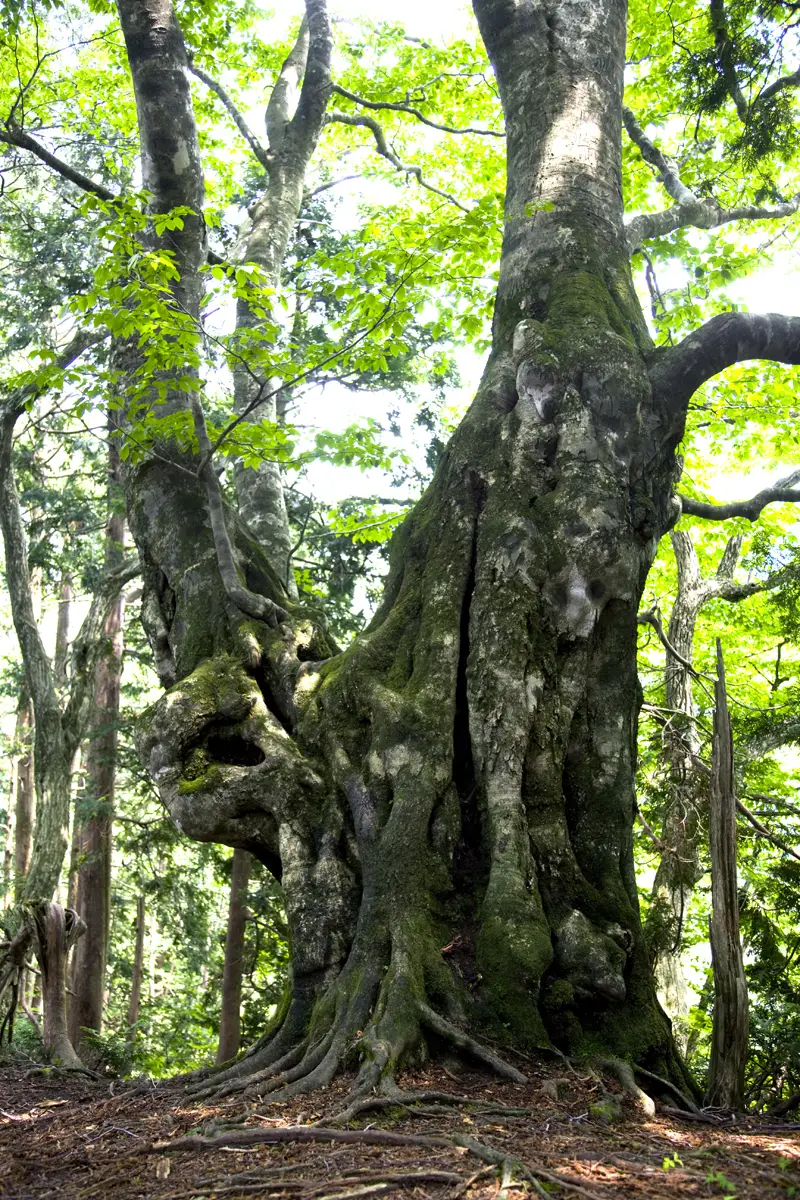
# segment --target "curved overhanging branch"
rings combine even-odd
[[[800,502],[800,490],[795,486],[800,480],[800,470],[796,470],[772,486],[763,489],[747,500],[730,502],[726,504],[716,504],[697,500],[679,495],[682,513],[703,519],[720,521],[738,517],[754,522],[758,519],[764,508],[773,503],[793,503]]]
[[[365,115],[360,116],[338,112],[330,112],[326,118],[326,123],[337,123],[369,129],[373,135],[377,152],[389,162],[398,172],[414,177],[421,186],[451,203],[465,213],[469,213],[470,209],[459,201],[455,196],[435,186],[425,179],[422,168],[416,165],[404,163],[390,148],[383,128],[376,119]]]
[[[116,194],[103,185],[96,182],[52,153],[40,142],[15,124],[8,124],[0,130],[0,142],[31,153],[49,168],[86,192],[109,202],[117,199]]]
[[[468,126],[464,127],[456,127],[436,122],[427,117],[417,108],[407,103],[383,101],[370,101],[338,85],[334,84],[332,89],[333,93],[361,107],[374,111],[392,111],[405,113],[414,117],[422,123],[431,128],[451,134],[469,134],[499,138],[504,138],[505,134],[499,131]]]
[[[800,364],[800,318],[771,313],[763,314],[728,312],[712,318],[673,347],[658,351],[648,370],[654,394],[676,418],[676,425],[681,427],[690,398],[705,382],[729,367],[743,361],[761,359],[792,365]]]
[[[686,227],[710,229],[734,222],[749,220],[784,220],[796,213],[800,207],[800,194],[776,206],[744,205],[725,209],[712,198],[699,196],[682,181],[677,162],[662,151],[647,135],[630,108],[623,107],[623,123],[630,138],[638,148],[644,160],[656,170],[658,179],[670,197],[676,202],[674,206],[661,212],[637,215],[631,219],[626,228],[627,243],[631,255],[640,249],[645,240],[666,235]]]
[[[644,160],[658,171],[658,178],[670,196],[679,205],[686,203],[698,203],[698,197],[681,181],[678,165],[675,160],[663,153],[647,135],[639,124],[634,114],[630,108],[623,106],[623,121],[626,131],[631,139],[639,149]]]

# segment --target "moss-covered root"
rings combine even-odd
[[[442,962],[429,963],[419,943],[411,950],[406,937],[396,937],[386,971],[374,958],[366,968],[357,952],[317,1006],[308,1033],[282,1057],[265,1062],[263,1053],[237,1063],[237,1074],[228,1073],[228,1079],[208,1081],[194,1093],[218,1098],[235,1093],[277,1101],[326,1087],[341,1069],[356,1060],[359,1067],[351,1098],[354,1102],[378,1089],[390,1095],[401,1066],[427,1056],[426,1034],[430,1034],[512,1082],[525,1083],[527,1077],[469,1034],[431,1002],[430,989],[448,1011],[457,1012],[456,997],[443,994]],[[449,974],[444,975],[453,989]]]

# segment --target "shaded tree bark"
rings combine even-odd
[[[225,947],[219,1043],[216,1059],[217,1064],[224,1063],[238,1055],[241,1043],[241,1002],[247,909],[247,895],[250,867],[250,856],[246,850],[236,849],[233,854],[229,907]]]
[[[744,1100],[744,1079],[748,1042],[748,997],[739,929],[739,916],[736,841],[736,805],[733,756],[733,743],[725,682],[725,672],[721,644],[717,638],[717,678],[715,690],[714,737],[709,831],[710,835],[712,885],[712,913],[710,927],[714,989],[711,1060],[706,1095],[706,1104],[732,1109],[742,1109]]]

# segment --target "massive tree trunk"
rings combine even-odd
[[[479,1032],[526,1047],[554,1043],[570,1051],[598,1047],[679,1076],[667,1021],[657,1003],[639,916],[632,855],[633,787],[639,691],[635,655],[638,604],[659,537],[678,514],[671,497],[685,406],[665,375],[664,398],[654,394],[646,366],[652,348],[631,279],[622,219],[620,140],[626,21],[622,0],[513,6],[476,0],[475,8],[503,98],[508,138],[506,224],[490,357],[476,399],[450,444],[428,491],[395,537],[384,600],[368,629],[346,653],[326,657],[325,633],[290,599],[256,543],[230,513],[224,523],[214,482],[201,470],[206,495],[178,468],[152,458],[126,478],[131,524],[144,558],[161,572],[148,615],[169,693],[150,713],[141,744],[145,760],[178,826],[191,836],[249,849],[281,878],[292,939],[292,995],[276,1032],[231,1071],[275,1092],[325,1084],[356,1045],[364,1088],[390,1079],[399,1063],[447,1041],[516,1079],[520,1074],[482,1046]],[[309,76],[324,90],[330,41],[323,2],[308,0]],[[159,198],[158,169],[144,184]],[[143,54],[126,27],[129,56]],[[174,127],[188,129],[188,112],[180,112]]]

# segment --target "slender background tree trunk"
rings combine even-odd
[[[110,920],[112,832],[123,643],[123,597],[120,592],[109,608],[103,629],[104,649],[94,668],[94,703],[89,735],[84,801],[90,813],[88,820],[81,824],[79,838],[79,867],[76,907],[86,924],[86,933],[77,943],[74,956],[73,981],[74,994],[70,1008],[70,1035],[76,1047],[81,1047],[81,1029],[101,1030]],[[123,555],[124,518],[121,512],[115,511],[118,452],[112,444],[109,465],[111,511],[106,530],[105,564],[109,569],[121,563]]]
[[[247,896],[250,868],[250,855],[246,850],[236,849],[233,855],[229,907],[225,949],[219,1043],[216,1060],[219,1065],[238,1055],[240,1047],[241,1023],[241,1002],[247,909]]]
[[[712,885],[712,911],[710,931],[714,985],[714,1001],[711,1057],[706,1095],[707,1104],[740,1111],[744,1101],[744,1077],[748,1044],[748,994],[740,939],[736,839],[736,805],[732,735],[727,699],[724,663],[721,644],[717,638],[717,678],[715,690],[714,737],[709,831],[710,835]]]
[[[127,1014],[128,1040],[131,1045],[135,1043],[137,1036],[137,1027],[139,1016],[144,965],[145,933],[145,897],[141,893],[137,898],[135,929],[135,940],[134,955],[132,967],[131,990]]]

